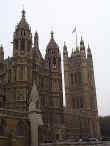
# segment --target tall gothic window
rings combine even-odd
[[[76,84],[77,82],[77,73],[74,74],[75,82]]]
[[[9,70],[8,75],[8,82],[10,82],[11,78],[11,70]]]
[[[17,73],[16,68],[14,68],[14,79],[16,82],[16,75]]]
[[[18,40],[15,40],[15,48],[18,49]]]
[[[54,56],[53,60],[53,64],[52,67],[55,68],[56,68],[56,58]]]
[[[32,45],[31,40],[29,40],[28,43],[28,51],[30,51],[31,47],[31,43]]]
[[[81,96],[80,99],[80,108],[83,108],[83,100]]]
[[[50,69],[51,67],[51,59],[48,60],[49,66]]]
[[[23,38],[21,41],[21,50],[23,50],[24,52],[25,46],[25,40]]]
[[[81,72],[78,72],[77,74],[78,80],[79,85],[81,82]]]
[[[19,78],[20,80],[24,80],[24,66],[22,64],[19,69]]]
[[[49,82],[49,87],[52,88],[52,79],[50,79]]]

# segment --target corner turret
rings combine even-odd
[[[87,58],[92,58],[92,55],[91,50],[89,44],[88,45],[87,54]]]
[[[14,34],[13,43],[13,56],[27,56],[27,55],[31,57],[32,55],[32,36],[31,29],[29,25],[26,20],[25,13],[26,13],[25,10],[22,10],[22,17],[19,23],[16,27]]]
[[[35,32],[34,39],[34,47],[37,49],[39,49],[39,37],[37,32]]]

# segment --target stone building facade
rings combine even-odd
[[[72,110],[71,114],[74,115],[69,117],[67,113],[66,116],[68,120],[69,118],[71,119],[67,121],[67,125],[66,127],[67,127],[70,129],[72,129],[68,131],[74,133],[74,131],[76,131],[75,135],[77,135],[79,132],[82,137],[87,135],[89,136],[96,137],[98,136],[100,132],[99,127],[98,113],[96,95],[96,90],[95,85],[94,72],[92,56],[91,50],[89,46],[88,45],[87,52],[86,53],[84,42],[81,37],[80,45],[79,49],[77,46],[76,50],[72,51],[71,55],[72,56],[68,57],[68,52],[67,47],[65,44],[63,49],[64,67],[64,73],[66,101],[66,110],[70,109]],[[68,122],[70,122],[71,120],[71,123],[70,124]],[[73,125],[72,128],[70,125]],[[77,128],[80,127],[80,129]],[[68,125],[70,126],[69,128]],[[79,118],[78,116],[79,114]]]
[[[31,124],[28,117],[29,111],[30,96],[33,83],[34,81],[39,93],[39,98],[40,114],[42,115],[43,125],[39,126],[38,135],[39,143],[44,142],[54,142],[57,140],[63,140],[67,138],[85,137],[89,136],[96,137],[100,135],[96,97],[96,93],[94,76],[92,56],[90,48],[88,46],[87,57],[85,49],[84,42],[81,38],[80,49],[76,48],[76,51],[72,53],[71,57],[68,57],[68,53],[66,45],[64,45],[63,53],[64,65],[65,90],[66,102],[66,107],[63,106],[63,96],[62,81],[61,58],[61,54],[58,46],[54,38],[53,32],[51,32],[51,37],[49,42],[46,48],[46,53],[44,58],[43,58],[39,48],[39,37],[37,32],[35,33],[34,38],[34,44],[32,38],[31,28],[27,22],[25,15],[25,11],[23,9],[22,13],[22,17],[20,21],[17,25],[13,37],[13,56],[6,59],[4,59],[4,50],[2,45],[0,48],[0,145],[5,146],[31,146]]]

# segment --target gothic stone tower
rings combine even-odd
[[[66,103],[67,109],[71,109],[76,116],[74,114],[74,119],[71,119],[71,121],[74,121],[70,124],[74,123],[73,126],[73,134],[75,129],[76,133],[79,133],[80,138],[82,135],[83,137],[88,135],[89,136],[95,137],[100,135],[99,128],[98,113],[97,109],[96,92],[95,86],[94,73],[92,57],[91,51],[89,47],[88,46],[87,52],[87,56],[86,58],[86,54],[84,42],[81,37],[80,45],[80,49],[77,47],[75,51],[72,51],[71,57],[68,57],[67,45],[64,45],[63,53],[64,65],[64,71],[65,89]],[[70,128],[71,130],[71,127],[67,127]],[[79,114],[79,118],[78,116]]]
[[[8,97],[10,92],[9,102],[11,103],[9,108],[14,108],[18,109],[22,111],[27,109],[28,96],[30,89],[32,85],[32,55],[33,51],[32,44],[32,36],[30,27],[26,20],[25,16],[25,12],[23,9],[22,13],[22,17],[20,21],[16,27],[13,37],[13,57],[9,59],[8,76],[8,81],[9,85],[8,90]],[[10,100],[11,98],[11,102]],[[14,103],[14,107],[13,105]]]
[[[48,141],[53,141],[57,139],[57,140],[62,138],[63,118],[63,102],[62,85],[62,81],[61,64],[61,57],[58,45],[57,44],[54,39],[53,32],[51,32],[51,38],[48,44],[46,49],[46,53],[44,63],[44,70],[45,68],[43,75],[45,72],[45,77],[44,81],[46,78],[47,86],[45,82],[45,87],[43,92],[45,91],[46,94],[41,97],[42,98],[43,98],[41,102],[42,102],[41,108],[44,114],[43,119],[44,117],[44,132],[42,133],[46,133],[44,138],[46,141],[46,135]],[[46,92],[45,88],[46,90],[47,88],[47,93]],[[42,91],[41,93],[43,94]]]

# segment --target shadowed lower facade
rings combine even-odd
[[[2,45],[0,48],[0,145],[5,146],[32,146],[31,120],[29,120],[29,115],[32,115],[29,112],[30,99],[33,94],[37,97],[36,92],[32,90],[33,88],[33,82],[35,83],[39,97],[39,102],[36,102],[36,109],[40,109],[39,115],[41,115],[43,123],[38,128],[38,138],[39,144],[42,143],[53,142],[72,138],[89,137],[87,136],[96,137],[100,136],[100,132],[98,115],[95,84],[93,63],[91,50],[89,46],[86,53],[84,42],[81,37],[80,47],[73,51],[70,57],[68,57],[68,52],[66,44],[64,44],[63,51],[64,75],[65,87],[66,107],[63,106],[63,97],[62,80],[61,59],[61,55],[58,44],[55,41],[53,32],[51,32],[51,37],[48,44],[46,48],[46,52],[45,57],[42,57],[39,46],[39,37],[37,32],[35,33],[34,38],[34,43],[32,40],[32,36],[31,29],[26,19],[25,15],[25,11],[23,9],[21,20],[17,25],[13,37],[13,56],[6,59],[4,59],[4,49]]]

